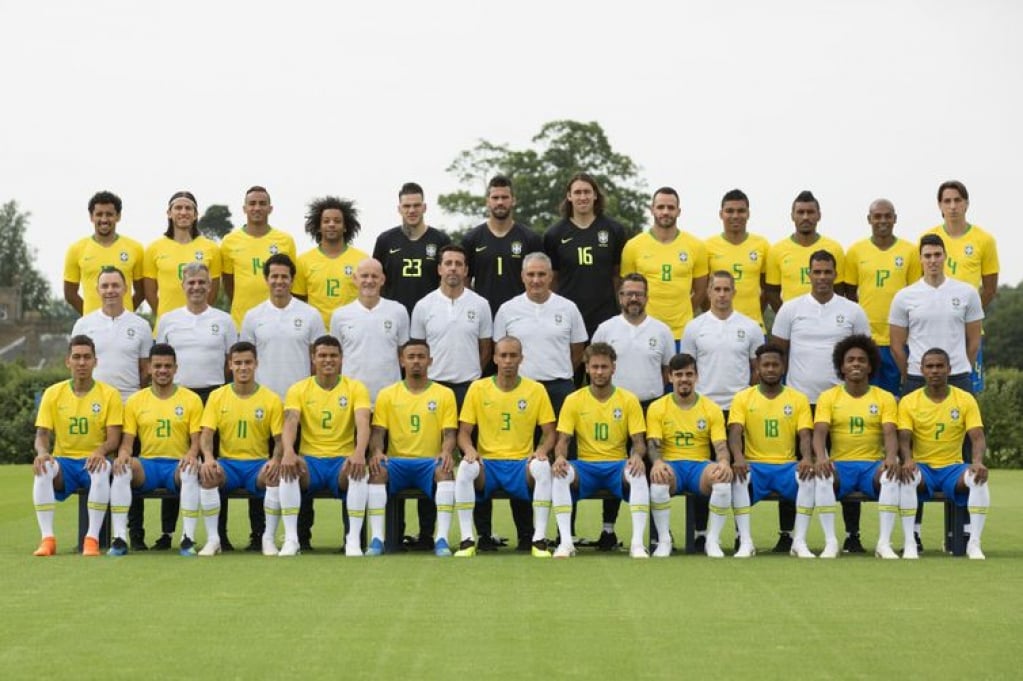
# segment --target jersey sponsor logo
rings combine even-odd
[[[523,399],[519,399],[517,403],[517,407],[520,412],[524,412],[527,408],[528,404],[527,405],[527,400]]]
[[[129,260],[129,256],[127,252],[125,251],[121,251],[119,255],[119,259],[123,262],[127,262]]]
[[[572,241],[574,237],[569,237],[567,238],[562,238],[561,240],[561,244],[566,244]]]
[[[793,415],[794,411],[793,407],[790,405],[786,404],[783,408],[783,412],[785,416],[790,417]]]
[[[960,412],[957,408],[953,408],[950,412],[950,416],[951,420],[956,421],[958,420],[960,416]]]
[[[91,405],[91,410],[93,414],[99,414],[102,408],[100,404],[97,402],[93,402]]]
[[[348,399],[347,396],[341,395],[338,400],[338,404],[342,409],[347,407],[348,403]]]
[[[612,418],[616,421],[621,421],[623,417],[623,412],[621,408],[615,408],[612,413]]]
[[[597,232],[598,242],[599,246],[607,246],[609,242],[609,234],[607,230],[601,230]]]
[[[388,250],[389,254],[393,254],[397,253],[401,251],[401,248],[396,248],[398,249],[390,249]]]
[[[425,249],[426,257],[429,258],[434,258],[437,252],[437,248],[435,244],[428,244]]]
[[[894,264],[896,268],[902,268],[904,265],[904,259],[900,256],[896,256],[894,260]]]
[[[514,241],[511,245],[511,251],[512,255],[517,256],[521,255],[523,250],[523,244],[518,241]]]
[[[702,418],[697,420],[696,426],[699,431],[704,431],[707,427],[707,423],[705,419]]]
[[[485,251],[487,248],[487,246],[478,246],[476,247],[475,248],[475,252],[479,253]]]
[[[435,400],[430,400],[427,404],[427,408],[429,412],[436,412],[437,408],[437,404]]]
[[[874,403],[873,403],[869,405],[869,413],[874,416],[878,415],[880,410],[878,405]]]
[[[683,251],[678,253],[678,258],[680,262],[684,263],[688,262],[689,256],[687,252]]]
[[[964,249],[964,254],[967,256],[972,256],[974,253],[974,249],[972,245],[967,245]]]
[[[279,251],[279,247],[275,244],[271,244],[269,248],[269,253],[272,255],[276,255]]]
[[[265,411],[261,408],[257,408],[254,413],[254,415],[257,420],[261,420],[263,419],[265,415]]]

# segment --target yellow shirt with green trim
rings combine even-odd
[[[176,386],[173,394],[166,398],[157,397],[150,386],[135,393],[125,402],[123,432],[137,437],[140,442],[140,458],[163,458],[180,459],[188,450],[191,444],[191,434],[200,432],[203,409],[202,401],[197,394],[183,386]]]
[[[603,402],[594,397],[589,387],[582,388],[570,394],[565,400],[559,415],[557,428],[558,432],[574,436],[577,442],[579,460],[600,462],[619,461],[627,458],[626,445],[632,435],[644,433],[646,426],[642,409],[637,397],[632,393],[615,385],[612,394]]]
[[[432,381],[426,389],[419,393],[412,393],[403,380],[379,390],[373,416],[373,425],[387,429],[389,442],[387,453],[389,457],[410,458],[434,458],[440,454],[444,430],[457,430],[457,407],[453,391],[445,386]]]
[[[872,385],[865,394],[858,397],[851,395],[843,385],[837,385],[820,393],[814,416],[814,422],[828,425],[831,444],[829,455],[833,461],[876,461],[885,457],[883,430],[883,424],[897,425],[898,409],[895,398],[891,393]]]
[[[156,312],[157,319],[167,312],[185,306],[187,301],[182,286],[182,270],[189,262],[202,262],[209,268],[211,280],[221,276],[221,266],[220,247],[210,239],[200,236],[187,243],[181,243],[171,238],[163,236],[146,246],[144,257],[143,276],[156,281],[159,297],[159,308]]]
[[[621,276],[636,272],[647,278],[648,287],[647,313],[668,325],[676,339],[680,338],[685,326],[693,317],[692,306],[689,302],[693,279],[707,275],[707,260],[705,245],[696,237],[681,231],[671,243],[662,243],[648,231],[629,239],[623,248],[620,265]]]
[[[812,429],[812,421],[809,403],[805,395],[787,386],[774,398],[765,397],[758,385],[739,391],[733,400],[729,414],[729,426],[735,424],[743,426],[745,445],[744,457],[748,461],[762,463],[787,463],[796,460],[798,431]]]
[[[284,409],[298,412],[300,416],[301,440],[298,450],[301,455],[320,458],[331,457],[346,457],[354,452],[356,440],[356,411],[363,410],[370,411],[371,405],[367,388],[361,381],[342,375],[335,386],[329,390],[321,387],[313,375],[292,385],[286,393]]]
[[[845,283],[857,287],[858,302],[867,315],[871,330],[871,336],[878,345],[890,346],[890,339],[888,318],[892,300],[897,292],[920,278],[921,269],[917,245],[903,239],[898,239],[887,249],[879,249],[870,238],[853,243],[845,257]]]
[[[925,388],[921,388],[901,398],[898,408],[898,429],[912,432],[912,456],[915,461],[935,467],[942,467],[962,463],[962,444],[969,430],[983,427],[980,411],[975,398],[967,392],[948,385],[949,393],[944,400],[936,403],[926,395]]]
[[[666,461],[709,461],[713,442],[725,442],[727,438],[723,413],[717,404],[701,395],[697,395],[696,403],[685,409],[676,402],[674,394],[668,394],[656,400],[648,406],[646,418],[646,438],[661,440],[661,458]]]
[[[245,232],[244,227],[226,234],[221,244],[222,273],[226,275],[234,275],[234,290],[230,312],[237,328],[240,328],[246,312],[269,298],[269,292],[263,272],[263,266],[266,259],[277,253],[287,254],[293,262],[297,259],[294,239],[288,234],[273,227],[262,237],[254,237]]]
[[[791,235],[773,245],[769,248],[766,273],[766,284],[781,287],[781,299],[786,301],[810,292],[811,286],[809,275],[809,260],[811,255],[818,250],[826,250],[836,258],[836,285],[845,282],[844,250],[838,242],[819,234],[817,241],[809,246],[803,246],[795,242]]]
[[[982,282],[982,276],[999,274],[999,261],[996,242],[991,234],[976,225],[969,225],[965,233],[955,237],[949,235],[944,224],[932,228],[924,234],[938,234],[945,244],[946,255],[945,270],[946,275],[980,289]]]
[[[72,381],[66,380],[48,387],[43,394],[35,423],[35,428],[45,428],[53,433],[53,457],[86,458],[106,441],[106,426],[121,426],[123,421],[123,407],[119,391],[104,383],[96,380],[88,392],[80,397],[74,393]]]
[[[521,376],[513,389],[505,391],[498,386],[493,376],[474,381],[469,387],[463,403],[460,421],[477,426],[477,450],[484,459],[509,460],[518,460],[526,458],[534,452],[534,440],[535,430],[538,426],[556,422],[551,402],[545,388],[538,382]]]
[[[348,245],[341,254],[334,258],[327,256],[318,246],[298,256],[297,273],[292,286],[292,293],[297,296],[304,296],[309,304],[318,310],[323,317],[326,329],[330,327],[330,319],[334,310],[355,300],[358,295],[358,287],[353,278],[356,267],[363,260],[369,257],[365,252]]]
[[[270,453],[268,444],[271,437],[281,435],[283,424],[283,411],[280,399],[272,390],[260,385],[253,394],[243,397],[236,394],[233,382],[214,390],[209,396],[203,413],[201,427],[216,430],[220,436],[220,457],[235,460],[267,460]]]
[[[127,283],[124,298],[124,306],[126,310],[135,310],[132,300],[132,283],[143,278],[144,249],[139,242],[119,234],[110,246],[103,246],[96,241],[94,236],[85,237],[71,245],[66,254],[63,277],[64,281],[79,285],[81,296],[83,300],[83,316],[103,306],[97,288],[99,274],[104,267],[113,267],[121,271]]]
[[[708,273],[712,274],[716,271],[729,271],[735,279],[735,295],[733,301],[734,308],[757,322],[764,329],[763,312],[761,304],[761,275],[766,272],[767,259],[770,248],[769,242],[759,235],[747,234],[743,242],[737,245],[730,242],[721,233],[707,239],[705,243],[709,261]]]

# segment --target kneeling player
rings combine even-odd
[[[211,557],[221,551],[218,529],[220,498],[218,488],[223,487],[226,492],[242,488],[255,497],[263,497],[267,523],[264,536],[274,537],[280,514],[278,479],[283,418],[281,401],[273,391],[255,382],[255,373],[258,360],[255,346],[246,340],[233,344],[229,352],[229,363],[233,377],[233,382],[213,391],[207,400],[201,423],[200,447],[203,461],[200,471],[200,503],[207,532],[207,541],[198,555]],[[219,433],[220,457],[216,460],[213,455],[214,433]],[[272,461],[267,461],[271,437],[274,444]]]
[[[315,340],[312,349],[314,375],[291,386],[287,392],[284,409],[283,455],[280,468],[280,503],[286,539],[278,555],[289,556],[299,554],[298,517],[302,491],[329,490],[337,499],[346,496],[351,525],[345,543],[346,556],[362,556],[360,539],[365,515],[368,487],[365,455],[370,437],[370,403],[368,390],[363,383],[341,374],[342,358],[340,342],[334,336],[324,335]],[[277,554],[273,536],[263,536],[263,551],[265,555]],[[378,538],[368,548],[368,555],[381,555],[384,546]],[[296,453],[295,440],[300,425],[301,431],[300,454]]]
[[[463,456],[455,480],[455,499],[462,539],[455,556],[466,557],[476,555],[476,544],[473,538],[473,515],[477,494],[483,499],[490,499],[496,489],[503,489],[513,498],[533,502],[534,528],[531,551],[534,557],[551,557],[545,537],[551,505],[551,468],[549,457],[555,440],[555,418],[549,397],[542,384],[519,375],[519,368],[523,359],[521,342],[516,338],[508,336],[499,340],[495,346],[493,359],[497,369],[496,376],[475,380],[467,391],[460,418],[458,444]],[[537,427],[541,428],[541,439],[534,451],[534,438]],[[473,445],[473,430],[476,429],[478,445]]]
[[[666,557],[671,555],[670,525],[671,495],[689,493],[709,497],[709,520],[705,548],[708,557],[724,557],[719,541],[726,514],[731,506],[731,489],[732,473],[729,461],[723,412],[718,405],[694,391],[698,378],[696,360],[692,355],[681,353],[672,357],[669,363],[669,376],[673,389],[672,393],[656,400],[648,407],[646,426],[648,454],[652,464],[650,472],[650,498],[653,518],[659,539],[654,557]],[[716,462],[710,462],[711,446],[716,454]]]
[[[413,339],[403,345],[400,352],[400,362],[407,378],[380,390],[378,394],[373,415],[368,506],[371,522],[371,542],[383,540],[383,523],[374,520],[378,515],[382,521],[387,490],[394,494],[408,488],[418,488],[428,495],[434,495],[437,511],[437,533],[434,545],[435,555],[442,557],[452,556],[447,540],[454,503],[453,454],[456,440],[457,410],[454,393],[451,389],[430,380],[427,374],[431,361],[429,345],[424,341]]]
[[[584,359],[589,385],[570,394],[562,406],[557,428],[559,434],[553,467],[552,502],[561,540],[554,553],[557,558],[571,557],[575,552],[571,530],[572,491],[576,490],[578,499],[590,498],[600,490],[608,490],[620,499],[626,496],[626,486],[632,519],[630,554],[633,558],[648,558],[644,542],[649,506],[649,488],[643,459],[646,453],[644,416],[636,395],[613,385],[612,378],[615,370],[616,352],[610,344],[594,343],[585,350]],[[578,439],[578,460],[568,461],[569,444],[574,437]],[[631,455],[626,453],[626,445],[631,438]]]

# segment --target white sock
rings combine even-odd
[[[220,509],[220,497],[218,488],[209,489],[203,488],[200,491],[200,506],[202,511],[207,538],[207,542],[219,542],[218,522]]]
[[[813,511],[816,492],[815,479],[799,480],[798,470],[793,473],[796,477],[798,485],[796,500],[796,506],[797,514],[795,520],[793,535],[793,542],[805,544],[808,530]]]
[[[552,506],[561,539],[561,544],[565,546],[573,546],[573,537],[571,531],[571,518],[572,508],[571,485],[575,478],[575,469],[569,465],[566,477],[552,476]]]
[[[34,476],[33,487],[33,501],[42,538],[54,537],[53,523],[56,503],[53,485],[53,480],[59,471],[59,466],[54,460],[46,463],[43,474]]]
[[[290,480],[281,479],[278,488],[267,487],[264,503],[264,507],[268,509],[271,505],[276,504],[278,508],[278,516],[284,525],[285,541],[298,542],[298,516],[302,501],[302,493],[299,479],[296,477]],[[270,511],[267,509],[267,529],[266,534],[271,540],[275,539],[276,532],[277,518],[275,518],[271,529]]]
[[[437,511],[436,536],[436,540],[448,540],[454,504],[455,488],[455,483],[451,480],[445,480],[437,483],[437,489],[435,495],[435,502]]]
[[[361,537],[365,519],[369,489],[368,476],[364,475],[361,479],[348,478],[348,487],[346,495],[346,502],[349,518],[349,531],[346,537],[346,545],[361,547]]]
[[[670,538],[670,523],[671,501],[669,487],[667,484],[655,483],[650,484],[650,499],[651,513],[659,541],[668,541]]]
[[[386,485],[382,484],[369,484],[367,496],[367,513],[369,517],[370,527],[371,539],[383,540],[385,520],[385,509],[387,498]]]
[[[275,541],[278,527],[283,517],[280,486],[267,486],[264,491],[265,528],[263,538]],[[285,539],[297,539],[297,508],[289,510],[288,518],[293,519],[294,535],[289,537],[288,532],[289,522],[285,519]],[[297,479],[291,483],[297,486]],[[299,500],[301,494],[299,491]]]
[[[990,505],[990,495],[988,483],[978,484],[972,472],[967,471],[964,480],[969,490],[967,504],[970,517],[971,528],[970,533],[970,542],[979,546],[986,519],[987,512]]]
[[[180,505],[181,512],[183,519],[183,536],[194,541],[199,514],[200,492],[197,472],[189,470],[181,472]]]
[[[473,511],[475,504],[475,491],[474,484],[479,475],[480,465],[478,461],[468,462],[463,460],[458,467],[455,480],[454,500],[457,513],[462,541],[473,540]]]
[[[734,481],[732,484],[732,505],[736,527],[738,533],[740,537],[740,543],[744,545],[752,545],[751,527],[750,520],[750,510],[751,506],[749,488],[749,479],[748,476],[745,482]]]
[[[552,503],[552,473],[549,461],[534,459],[529,463],[529,470],[534,480],[533,497],[532,501],[534,526],[533,542],[545,539]]]
[[[917,489],[921,479],[921,474],[917,471],[910,483],[899,483],[899,509],[904,537],[904,546],[915,545],[914,533],[921,529],[914,523],[918,504],[918,494]]]
[[[731,483],[713,483],[709,503],[709,513],[707,541],[720,546],[720,534],[725,522],[727,512],[732,503],[732,494]]]
[[[110,475],[111,467],[109,462],[104,462],[99,471],[90,475],[90,486],[87,503],[88,507],[89,522],[87,536],[98,540],[110,501]]]
[[[891,537],[895,522],[895,519],[899,512],[900,494],[900,485],[897,479],[893,479],[887,472],[880,477],[880,489],[877,508],[879,517],[879,534],[878,545],[891,546]]]
[[[832,544],[837,542],[835,530],[836,499],[834,489],[834,477],[829,474],[826,478],[817,478],[814,485],[815,491],[814,504],[818,511],[819,520],[825,536],[826,543]]]
[[[643,546],[645,542],[645,535],[650,509],[650,494],[649,485],[645,474],[633,475],[626,468],[624,476],[630,487],[629,502],[632,521],[632,531],[631,546]]]
[[[112,534],[114,538],[119,538],[123,540],[127,539],[127,514],[132,501],[131,483],[132,473],[130,467],[126,472],[114,475],[110,490],[110,505],[112,525]]]

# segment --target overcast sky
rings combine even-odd
[[[775,241],[791,232],[790,201],[801,189],[812,189],[822,204],[821,231],[847,246],[868,234],[867,205],[881,195],[894,201],[899,217],[896,232],[912,238],[940,221],[934,191],[945,178],[961,179],[972,193],[969,220],[994,232],[1000,247],[1003,284],[1023,280],[1023,236],[1015,222],[1023,150],[1021,88],[1023,4],[1009,0],[701,2],[405,2],[115,2],[110,0],[27,2],[0,0],[3,105],[0,109],[0,201],[15,200],[32,215],[29,242],[38,249],[39,265],[59,292],[64,253],[70,241],[92,233],[85,204],[95,190],[111,189],[125,200],[120,231],[147,244],[164,230],[166,201],[177,189],[192,189],[203,208],[226,202],[240,225],[242,193],[249,184],[267,185],[276,208],[271,223],[294,233],[301,252],[312,245],[301,229],[308,200],[328,192],[356,199],[364,228],[355,245],[369,251],[377,233],[397,223],[397,188],[415,179],[426,188],[429,223],[444,228],[465,222],[441,212],[435,197],[457,187],[445,169],[458,152],[483,139],[524,147],[545,121],[564,118],[600,122],[616,149],[637,161],[650,188],[673,184],[683,196],[682,228],[704,237],[720,231],[717,207],[724,191],[739,186],[751,196],[751,229]]]

